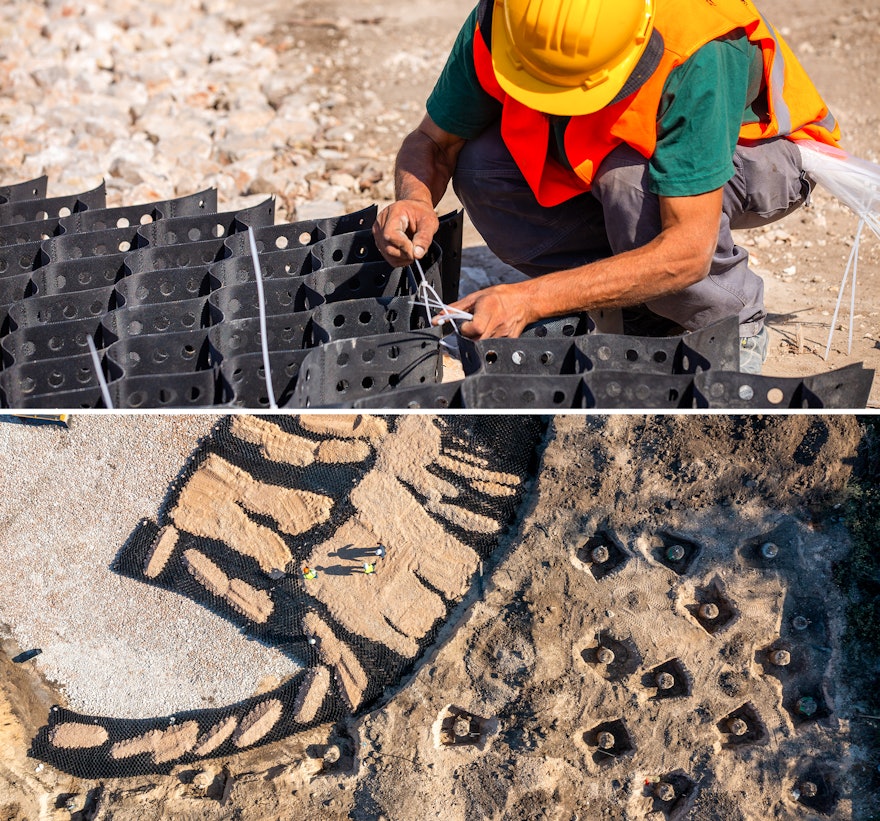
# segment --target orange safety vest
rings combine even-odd
[[[810,139],[836,146],[840,136],[839,127],[797,59],[778,33],[767,23],[750,0],[657,0],[654,25],[664,40],[664,51],[657,69],[635,93],[597,112],[572,117],[565,131],[564,149],[573,171],[549,156],[550,116],[527,107],[506,94],[495,78],[491,54],[491,18],[493,11],[502,14],[502,0],[483,0],[474,45],[475,68],[482,88],[502,103],[501,134],[507,147],[541,205],[551,207],[589,190],[596,170],[607,155],[624,142],[648,158],[653,155],[657,139],[657,114],[665,81],[673,69],[683,63],[702,46],[737,29],[743,29],[751,42],[761,45],[769,121],[741,125],[739,142],[749,142],[782,136],[792,139]]]

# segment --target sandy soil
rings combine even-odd
[[[376,708],[346,725],[324,726],[250,752],[175,769],[170,776],[92,782],[75,779],[25,757],[29,740],[61,695],[39,677],[40,658],[15,664],[8,660],[21,648],[6,640],[0,694],[0,819],[134,819],[140,817],[418,819],[756,819],[868,818],[870,753],[855,741],[849,726],[856,710],[841,657],[842,608],[829,577],[832,563],[847,552],[847,535],[834,506],[843,500],[862,432],[852,417],[568,417],[553,419],[538,474],[513,534],[500,551],[498,564],[479,577],[426,660]],[[188,725],[131,739],[114,752],[119,758],[144,751],[158,762],[233,733],[243,747],[278,720],[272,700],[237,726],[216,727],[198,740]],[[359,608],[381,607],[382,587],[359,589]],[[820,786],[821,813],[801,795],[807,780]],[[72,726],[64,743],[89,745],[99,740]],[[37,438],[33,448],[50,472],[54,459]],[[371,506],[358,514],[368,526],[384,517]],[[816,704],[809,717],[797,705],[806,697]],[[120,419],[100,419],[107,436]],[[762,547],[769,541],[779,549],[770,559]],[[788,653],[788,665],[778,666],[777,650]],[[335,653],[328,633],[325,652]]]

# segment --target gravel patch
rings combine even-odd
[[[125,717],[149,717],[179,710],[226,704],[254,695],[266,679],[282,680],[300,669],[289,658],[241,635],[231,624],[190,600],[113,573],[108,566],[141,517],[155,517],[167,489],[198,442],[216,423],[218,416],[118,416],[73,416],[69,428],[0,423],[0,462],[6,485],[0,504],[0,622],[23,649],[40,648],[43,652],[30,663],[62,688],[72,708],[82,712]]]

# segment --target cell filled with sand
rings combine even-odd
[[[240,749],[254,744],[268,734],[281,717],[283,710],[283,703],[277,699],[271,699],[254,707],[243,719],[233,734],[233,743]]]
[[[272,518],[281,531],[290,535],[298,535],[327,520],[333,505],[332,500],[324,495],[273,485],[259,481],[245,471],[212,453],[191,477],[181,492],[171,516],[178,528],[197,536],[222,541],[232,549],[257,561],[263,571],[283,570],[292,557],[288,546],[280,535],[254,521],[247,515],[247,511]]]
[[[303,724],[307,724],[315,719],[330,688],[330,672],[327,667],[321,666],[312,668],[306,673],[293,705],[293,713],[296,721]]]
[[[299,418],[301,427],[311,432],[325,436],[335,436],[345,438],[380,439],[388,433],[388,426],[384,419],[380,417],[367,415],[325,414],[306,414]]]
[[[237,726],[238,721],[237,717],[233,715],[226,718],[215,724],[198,738],[192,751],[197,755],[204,756],[209,754],[221,746],[232,734]]]
[[[108,734],[105,728],[99,725],[87,725],[76,722],[67,722],[53,726],[49,733],[49,741],[56,747],[67,749],[78,749],[91,748],[103,745],[108,739]]]
[[[337,638],[328,625],[315,612],[307,612],[303,620],[303,627],[306,634],[316,638],[319,656],[325,664],[335,669],[340,689],[352,712],[359,706],[368,683],[367,675],[349,647]]]
[[[159,576],[166,566],[176,547],[179,537],[179,533],[173,525],[167,525],[160,530],[149,551],[145,561],[144,570],[144,575],[149,578],[154,579]]]

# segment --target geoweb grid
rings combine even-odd
[[[161,772],[206,758],[230,755],[327,722],[338,722],[369,709],[417,663],[478,576],[511,536],[543,436],[544,423],[536,416],[373,417],[369,416],[226,417],[198,448],[171,487],[157,521],[142,520],[121,549],[112,570],[194,599],[258,640],[279,649],[303,665],[303,671],[271,692],[218,709],[186,711],[151,719],[120,719],[82,715],[56,706],[31,746],[30,755],[80,777],[103,778]],[[418,454],[411,469],[395,470],[401,449]]]
[[[637,337],[597,333],[586,313],[543,321],[528,327],[519,340],[471,340],[455,336],[465,379],[444,379],[444,355],[452,338],[449,326],[432,327],[411,269],[391,267],[380,255],[370,234],[376,206],[338,217],[275,225],[273,199],[238,212],[218,213],[216,191],[209,190],[175,200],[106,209],[104,186],[74,196],[45,198],[46,179],[0,188],[0,273],[0,407],[71,410],[105,406],[89,344],[93,338],[112,406],[121,409],[213,407],[264,409],[270,407],[261,338],[258,289],[246,231],[253,227],[264,282],[267,348],[276,405],[307,410],[321,407],[402,409],[435,408],[551,410],[582,409],[740,409],[757,408],[852,409],[866,406],[874,373],[858,364],[804,378],[763,377],[739,372],[739,327],[735,316],[700,331],[673,337]],[[461,262],[462,214],[445,215],[424,263],[426,281],[449,302],[457,297]]]

